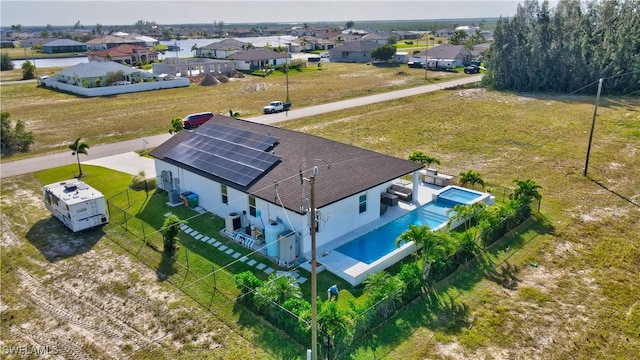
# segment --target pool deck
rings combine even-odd
[[[444,187],[429,184],[421,183],[419,187],[417,199],[412,202],[399,201],[397,206],[389,206],[385,214],[375,221],[359,228],[328,243],[323,245],[317,249],[317,262],[323,265],[326,269],[344,279],[355,286],[365,280],[368,274],[377,272],[385,269],[416,250],[413,243],[404,245],[395,251],[370,264],[366,264],[334,250],[334,249],[363,235],[416,209],[432,200],[432,196],[442,190]]]

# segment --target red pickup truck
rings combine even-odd
[[[196,113],[188,115],[183,119],[183,125],[185,129],[189,129],[197,127],[203,124],[207,121],[213,117],[213,116],[212,112],[203,112],[201,113]]]

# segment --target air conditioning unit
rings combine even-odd
[[[179,188],[176,188],[176,189],[169,192],[169,202],[172,204],[181,203],[182,201],[180,194]]]

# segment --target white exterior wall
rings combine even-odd
[[[367,197],[367,210],[363,213],[359,213],[359,197],[366,192],[363,192],[324,207],[318,210],[321,212],[319,231],[316,235],[316,247],[320,247],[360,227],[376,221],[380,218],[380,193],[385,192],[387,187],[391,184],[385,184],[372,188],[366,191]],[[310,256],[311,248],[311,243],[310,234],[305,234],[302,243],[302,251],[305,255]]]
[[[48,78],[43,81],[44,86],[62,90],[89,97],[103,96],[126,93],[131,93],[169,88],[186,87],[190,86],[190,80],[187,78],[182,78],[171,80],[149,82],[115,86],[107,86],[87,88],[59,82],[52,78]]]

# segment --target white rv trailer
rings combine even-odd
[[[74,179],[43,186],[43,198],[45,205],[52,213],[57,218],[67,227],[74,232],[83,230],[103,225],[108,223],[108,215],[106,209],[106,203],[103,194],[78,179]]]

